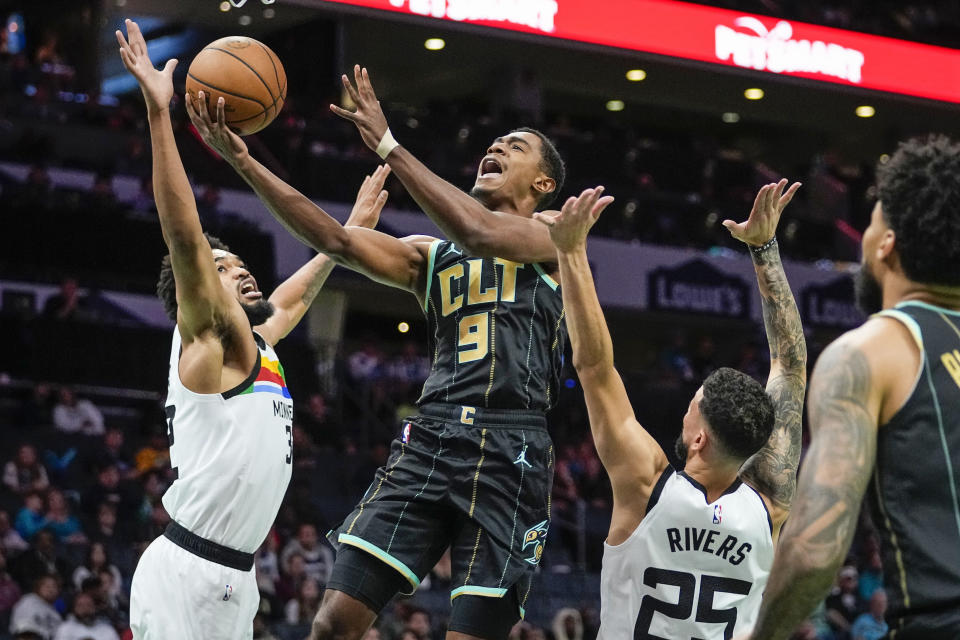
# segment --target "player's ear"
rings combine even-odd
[[[896,237],[894,230],[888,228],[884,231],[876,250],[878,258],[883,261],[889,260],[895,249]]]
[[[535,180],[533,184],[534,190],[541,196],[548,193],[552,193],[556,188],[556,180],[541,172]]]

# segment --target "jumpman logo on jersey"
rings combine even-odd
[[[527,461],[526,456],[526,452],[529,445],[524,445],[523,449],[518,455],[513,464],[525,464],[528,468],[533,466]]]
[[[444,253],[443,256],[445,256],[452,252],[457,254],[458,255],[462,255],[462,251],[456,247],[456,245],[451,244],[448,248]]]

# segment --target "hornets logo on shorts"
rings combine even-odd
[[[532,547],[532,555],[524,559],[529,563],[535,565],[539,564],[543,552],[549,525],[546,519],[526,531],[524,535],[524,542],[522,548],[523,552],[530,547]]]

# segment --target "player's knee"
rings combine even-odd
[[[310,640],[356,640],[360,637],[347,621],[327,610],[321,609],[315,617],[312,624],[311,631]]]

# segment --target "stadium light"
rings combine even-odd
[[[224,0],[220,3],[219,8],[221,12],[226,12],[230,11],[231,7],[232,6],[228,0]]]
[[[644,69],[631,69],[626,72],[626,80],[633,82],[638,82],[642,81],[646,78],[647,74]]]
[[[747,88],[744,93],[745,98],[749,100],[761,100],[765,95],[763,90],[759,88]]]
[[[619,100],[611,100],[606,103],[606,108],[608,111],[615,112],[623,111],[625,107],[624,101]]]
[[[869,118],[875,116],[875,108],[869,105],[861,105],[856,108],[855,112],[858,117],[863,118]]]
[[[406,322],[400,322],[397,327],[397,329],[400,333],[404,333],[404,334],[408,332],[410,328],[409,324]]]
[[[437,51],[442,50],[445,46],[445,41],[441,38],[428,38],[424,43],[424,47],[428,50],[433,51]]]
[[[731,124],[739,122],[740,118],[739,114],[735,112],[726,112],[722,114],[722,121],[725,123]]]

